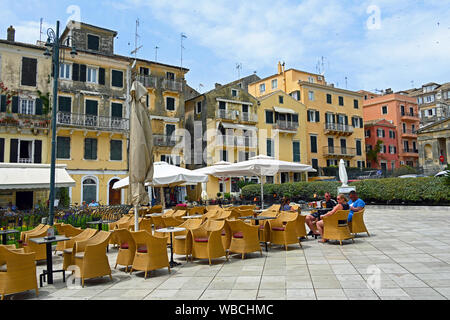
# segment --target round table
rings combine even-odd
[[[146,214],[145,217],[158,217],[163,216],[163,213],[154,213],[150,214]]]
[[[176,266],[181,265],[181,264],[174,261],[173,258],[173,233],[178,232],[185,231],[186,229],[187,228],[179,227],[166,227],[168,228],[163,228],[155,230],[155,232],[166,233],[170,233],[170,240],[171,258],[169,264],[171,268]]]
[[[192,219],[201,218],[204,216],[202,215],[193,215],[191,216],[183,216],[182,219]]]

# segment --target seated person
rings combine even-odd
[[[364,209],[365,205],[365,202],[361,199],[358,196],[356,191],[351,191],[349,194],[350,201],[349,199],[348,203],[350,207],[350,212],[348,218],[348,222],[351,222],[354,212],[358,212],[363,209]]]
[[[317,210],[317,212],[307,215],[305,221],[308,226],[310,230],[311,231],[307,234],[317,236],[319,235],[315,226],[314,227],[314,223],[318,221],[320,216],[325,214],[330,210]],[[335,200],[331,198],[331,194],[327,191],[324,196],[325,198],[326,208],[333,208],[338,204]]]
[[[349,210],[349,204],[347,203],[347,199],[344,194],[339,194],[337,198],[338,203],[332,210],[318,218],[321,220],[316,223],[316,226],[322,238],[319,242],[324,243],[328,241],[328,240],[323,238],[323,224],[324,226],[323,218],[329,216],[333,215],[336,212],[340,210]]]
[[[291,207],[290,204],[290,200],[289,198],[285,198],[282,202],[281,206],[280,211],[288,211],[295,212],[296,210]]]

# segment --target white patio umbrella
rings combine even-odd
[[[208,176],[204,174],[193,172],[195,171],[190,170],[163,162],[154,162],[153,182],[144,184],[147,186],[160,187],[161,189],[161,203],[164,209],[165,205],[165,202],[163,190],[164,187],[170,187],[179,186],[186,183],[203,183],[208,181]],[[128,187],[129,183],[129,177],[127,177],[118,181],[113,185],[113,189],[119,189],[123,188]]]
[[[222,166],[214,168],[213,176],[224,176],[228,177],[245,176],[257,176],[260,178],[261,192],[261,208],[264,209],[263,190],[263,177],[272,176],[280,172],[317,172],[311,166],[297,163],[278,160],[274,158],[263,155],[261,155],[250,158],[250,160],[232,164],[227,166]]]
[[[341,159],[339,165],[339,176],[341,183],[342,181],[342,186],[340,187],[348,187],[347,182],[348,184],[348,178],[345,166],[345,163],[343,159]]]
[[[193,170],[194,172],[209,175],[214,175],[214,170],[216,167],[227,166],[232,164],[232,163],[225,161],[220,161],[214,164],[214,165]],[[208,200],[207,189],[206,183],[202,183],[202,190],[201,197],[204,201]],[[221,177],[215,176],[222,180],[223,183],[225,177]]]

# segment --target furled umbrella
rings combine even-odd
[[[348,178],[345,166],[345,163],[343,159],[341,159],[339,165],[339,176],[340,180],[342,183],[342,187],[348,187],[347,182],[348,184]]]
[[[138,205],[145,205],[149,203],[149,196],[145,189],[145,183],[151,183],[153,179],[153,162],[152,158],[153,144],[153,137],[149,113],[145,105],[145,101],[147,94],[147,90],[140,82],[134,81],[131,90],[130,131],[129,172],[130,188],[129,188],[131,204],[135,207],[135,231],[138,231],[138,220],[139,216]]]

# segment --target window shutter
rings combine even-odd
[[[35,87],[36,85],[37,59],[35,59],[23,57],[22,62],[22,78],[21,83],[22,85],[31,86]]]
[[[97,139],[93,139],[92,142],[92,153],[93,159],[97,159]]]
[[[244,151],[239,151],[239,161],[238,159],[239,162],[244,161]]]
[[[360,128],[363,128],[364,127],[363,118],[359,118],[359,122]]]
[[[112,82],[111,80],[112,86],[122,88],[123,86],[123,73],[122,71],[112,70]]]
[[[123,105],[119,103],[112,103],[111,117],[120,118],[122,118],[122,109]]]
[[[310,122],[311,122],[309,109],[307,112],[307,121]]]
[[[345,116],[345,125],[348,125],[348,116]]]
[[[58,96],[58,111],[63,112],[70,113],[71,111],[71,98],[69,97]]]
[[[316,111],[316,121],[314,122],[320,122],[320,112],[318,111]]]
[[[40,140],[35,140],[34,143],[34,163],[42,163],[42,141]]]
[[[110,143],[110,159],[112,160],[121,161],[122,159],[122,141],[120,140],[111,140]]]
[[[80,81],[80,65],[75,63],[74,63],[72,67],[72,80],[75,81]]]
[[[86,82],[86,76],[87,66],[85,65],[80,65],[80,72],[79,81],[84,82]]]
[[[42,100],[39,98],[38,97],[35,101],[35,114],[38,115],[42,115],[43,110],[42,105]]]
[[[10,142],[10,163],[17,163],[18,161],[18,146],[19,140],[17,139],[11,139]]]
[[[362,154],[361,149],[361,141],[357,140],[356,143],[356,151],[358,156],[360,156]]]
[[[18,96],[14,96],[12,99],[12,113],[18,113],[19,105],[19,100]]]
[[[0,138],[0,163],[3,162],[4,162],[4,143],[5,139],[4,138]]]
[[[103,68],[99,68],[99,84],[101,85],[105,85],[105,69]]]
[[[93,115],[97,116],[98,114],[98,101],[94,100],[86,100],[86,115]]]
[[[6,95],[1,95],[0,104],[0,112],[6,112]]]
[[[383,128],[382,132],[382,136],[384,139],[385,135],[385,130]]]

